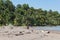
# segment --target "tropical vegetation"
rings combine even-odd
[[[17,26],[41,26],[54,25],[60,25],[60,13],[57,11],[52,11],[51,9],[48,11],[46,10],[42,10],[42,8],[35,9],[34,7],[29,7],[29,5],[27,4],[22,4],[24,5],[18,4],[17,6],[13,5],[13,3],[9,0],[0,0],[0,26],[4,25],[8,25],[11,24]]]

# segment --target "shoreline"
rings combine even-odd
[[[0,28],[0,40],[60,40],[60,31],[56,31],[44,30],[38,30],[30,28],[31,29],[26,29],[26,27],[13,27],[15,26],[9,27],[8,26],[6,27]],[[52,39],[52,37],[53,37],[53,38]]]

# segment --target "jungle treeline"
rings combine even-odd
[[[27,4],[22,4],[24,5],[19,4],[15,6],[16,5],[12,5],[14,4],[9,0],[0,0],[0,26],[5,25],[7,25],[11,24],[17,26],[41,26],[54,25],[60,25],[60,13],[57,11],[53,11],[50,9],[49,11],[45,10],[43,10],[40,8],[37,9],[33,7],[29,7],[29,5]]]

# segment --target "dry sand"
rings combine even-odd
[[[60,33],[56,31],[50,31],[50,33],[46,33],[49,31],[38,30],[34,30],[30,28],[28,31],[26,28],[18,27],[10,27],[6,26],[4,27],[0,27],[0,40],[60,40]]]

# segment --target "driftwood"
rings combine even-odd
[[[29,26],[27,26],[27,29],[29,29]]]

